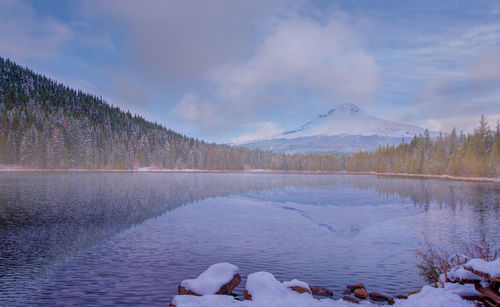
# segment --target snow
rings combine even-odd
[[[500,278],[500,258],[496,259],[496,260],[489,262],[482,259],[473,259],[467,262],[464,266],[465,267],[471,267],[473,270],[486,273],[490,275],[492,279],[499,278]]]
[[[178,307],[211,307],[215,306],[222,307],[271,307],[288,307],[292,306],[297,307],[338,307],[373,306],[377,306],[368,302],[363,302],[359,304],[355,304],[340,300],[335,300],[325,299],[319,300],[306,296],[300,296],[296,292],[297,296],[293,296],[275,297],[264,302],[248,301],[240,301],[235,299],[231,296],[217,295],[200,296],[180,295],[174,297],[172,303]]]
[[[176,295],[172,301],[172,304],[178,307],[205,307],[222,306],[220,307],[229,306],[235,306],[233,305],[242,306],[246,306],[243,304],[241,304],[231,296],[223,295],[206,295],[202,296],[182,295]]]
[[[254,149],[269,150],[275,152],[283,152],[291,154],[302,153],[334,153],[339,152],[348,153],[362,151],[372,151],[382,144],[399,145],[403,137],[407,142],[416,135],[425,133],[425,129],[416,126],[389,121],[371,115],[366,113],[353,104],[340,104],[325,114],[321,114],[296,129],[268,136],[264,138],[249,140],[234,144],[238,146],[243,146]],[[437,137],[439,132],[430,132],[431,137]]]
[[[473,285],[463,285],[448,283],[446,283],[444,288],[436,288],[429,286],[424,286],[419,293],[409,296],[407,300],[396,300],[396,304],[393,306],[410,307],[419,307],[423,306],[430,307],[446,307],[450,306],[463,307],[475,306],[474,302],[467,301],[461,298],[460,294],[469,294],[471,290],[473,290]]]
[[[451,269],[447,274],[448,277],[450,281],[469,280],[483,280],[483,278],[467,270],[461,265],[459,266]]]
[[[283,285],[284,286],[288,288],[295,287],[299,287],[307,289],[311,289],[310,288],[309,284],[306,283],[302,281],[295,279],[294,279],[290,281],[286,281],[282,283]]]
[[[181,282],[181,286],[194,292],[203,295],[214,294],[219,291],[222,286],[226,284],[239,272],[239,268],[233,264],[227,263],[218,263],[211,266],[205,271],[201,274],[195,279],[191,279],[185,280]]]
[[[231,296],[221,295],[206,295],[202,296],[180,295],[175,296],[172,303],[178,307],[231,306],[239,306],[260,307],[268,306],[283,307],[287,306],[308,307],[341,307],[364,306],[378,306],[368,301],[362,301],[359,305],[341,300],[323,299],[316,299],[311,295],[307,293],[300,294],[288,288],[290,286],[308,286],[307,284],[295,279],[291,281],[282,283],[275,278],[270,272],[261,272],[249,274],[245,288],[252,297],[252,301],[240,301]],[[473,285],[465,285],[446,283],[444,288],[434,288],[429,286],[425,286],[420,293],[412,295],[406,300],[395,300],[395,306],[406,307],[418,307],[422,306],[433,307],[441,307],[450,306],[463,307],[474,306],[474,304],[461,298],[460,295],[474,296],[478,294]]]
[[[274,275],[268,272],[261,271],[248,275],[247,282],[245,288],[250,295],[251,295],[253,300],[257,302],[261,301],[265,301],[273,298],[277,296],[287,296],[288,292],[292,292],[292,290],[288,289],[279,281],[274,277]]]
[[[232,296],[222,295],[213,295],[221,286],[229,281],[238,271],[237,267],[228,263],[221,263],[212,266],[200,275],[197,279],[183,281],[181,285],[190,287],[189,289],[201,294],[208,294],[203,296],[180,295],[175,296],[172,303],[178,307],[238,306],[259,307],[271,306],[278,307],[292,306],[303,307],[342,307],[365,306],[379,306],[367,300],[354,304],[343,300],[323,299],[317,299],[308,293],[300,294],[290,289],[291,285],[309,288],[308,284],[296,279],[290,281],[280,282],[271,273],[262,271],[254,273],[248,276],[245,288],[252,297],[252,300],[240,300]],[[445,307],[449,306],[462,307],[475,306],[475,302],[465,300],[460,296],[480,296],[481,294],[475,289],[473,284],[444,283],[444,287],[435,288],[430,286],[424,286],[419,293],[410,295],[407,300],[396,299],[394,306],[403,307]],[[499,261],[487,262],[476,259],[470,261],[465,265],[470,265],[480,270],[490,273],[498,273]],[[464,268],[461,266],[449,271],[455,278],[470,279],[478,277],[469,275]],[[211,287],[209,283],[215,283]]]
[[[373,135],[391,137],[412,137],[416,134],[423,134],[425,129],[413,125],[398,123],[378,118],[368,114],[353,104],[341,104],[325,113],[318,116],[294,130],[284,132],[279,134],[256,140],[249,141],[244,143],[253,143],[258,141],[283,138],[288,139],[323,135],[327,136],[338,135],[350,135],[373,136]],[[432,136],[437,136],[438,132],[432,132]]]
[[[194,307],[217,306],[221,307],[232,306],[264,307],[268,306],[281,307],[295,306],[300,307],[331,307],[380,306],[367,301],[361,301],[360,304],[354,304],[342,300],[322,299],[316,299],[308,294],[299,294],[289,289],[287,289],[269,273],[265,272],[257,272],[252,279],[253,286],[256,287],[252,301],[240,301],[231,296],[217,295],[198,296],[182,295],[175,296],[172,303],[179,307]],[[429,286],[422,288],[421,292],[410,296],[407,300],[402,300],[396,299],[394,306],[399,307],[447,307],[451,306],[460,307],[471,307],[476,305],[472,302],[462,299],[460,295],[474,296],[478,294],[473,285],[464,285],[447,283],[444,288],[436,288]],[[274,292],[260,287],[271,285],[276,292]]]
[[[473,182],[487,182],[500,183],[500,178],[482,177],[466,177],[446,175],[439,175],[421,174],[399,173],[385,172],[387,173],[376,172],[372,171],[366,172],[365,171],[359,172],[343,171],[343,173],[350,174],[365,174],[381,176],[392,176],[407,177],[426,178],[430,178],[450,180],[464,181]]]

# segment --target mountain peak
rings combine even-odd
[[[347,113],[351,114],[360,112],[360,108],[357,105],[349,103],[343,103],[345,104],[340,104],[333,108],[329,110],[327,114],[324,114],[324,116],[333,114],[334,113],[339,112],[343,113]]]

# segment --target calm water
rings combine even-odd
[[[442,240],[458,235],[473,235],[483,231],[492,233],[496,242],[500,244],[500,184],[473,183],[423,179],[407,179],[358,175],[230,174],[142,173],[0,173],[0,305],[44,304],[49,305],[164,305],[169,303],[180,280],[194,277],[215,262],[230,262],[239,266],[243,276],[261,270],[271,271],[280,281],[295,278],[334,289],[334,297],[339,297],[346,284],[362,282],[371,290],[391,295],[402,294],[425,284],[416,270],[415,252],[425,239]],[[236,291],[242,292],[245,279]]]

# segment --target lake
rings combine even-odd
[[[333,289],[335,298],[341,297],[346,284],[363,282],[369,290],[391,295],[404,294],[425,284],[416,267],[416,250],[421,247],[425,239],[446,242],[458,236],[475,236],[483,231],[491,234],[496,242],[500,244],[500,184],[358,175],[207,173],[75,172],[0,172],[0,305],[44,304],[49,305],[105,305],[128,304],[151,306],[168,304],[174,295],[181,280],[195,277],[213,263],[230,262],[240,267],[243,280],[236,292],[242,292],[247,274],[262,270],[270,271],[280,280],[298,279]]]

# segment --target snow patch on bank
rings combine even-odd
[[[181,282],[181,286],[198,294],[203,295],[208,295],[217,293],[221,287],[231,281],[234,276],[239,272],[239,268],[233,264],[227,263],[219,263],[211,266],[198,277],[194,279],[188,279]]]
[[[176,307],[194,307],[217,306],[221,307],[234,306],[265,307],[263,306],[286,307],[292,306],[301,307],[341,307],[364,306],[379,306],[367,301],[362,301],[358,305],[343,300],[323,299],[316,299],[309,293],[300,294],[287,287],[293,286],[310,287],[307,283],[295,279],[288,282],[280,282],[269,272],[259,272],[248,275],[245,290],[252,296],[252,300],[239,300],[229,295],[212,295],[222,285],[228,281],[238,272],[237,267],[227,263],[220,263],[212,266],[196,279],[183,281],[182,285],[187,286],[198,293],[209,293],[203,296],[179,295],[175,296],[172,302]],[[466,301],[460,296],[474,296],[479,294],[471,284],[462,285],[451,283],[445,283],[444,288],[435,288],[427,285],[418,293],[410,296],[407,300],[396,299],[394,306],[407,307],[444,307],[448,306],[465,307],[475,306],[473,302]]]

